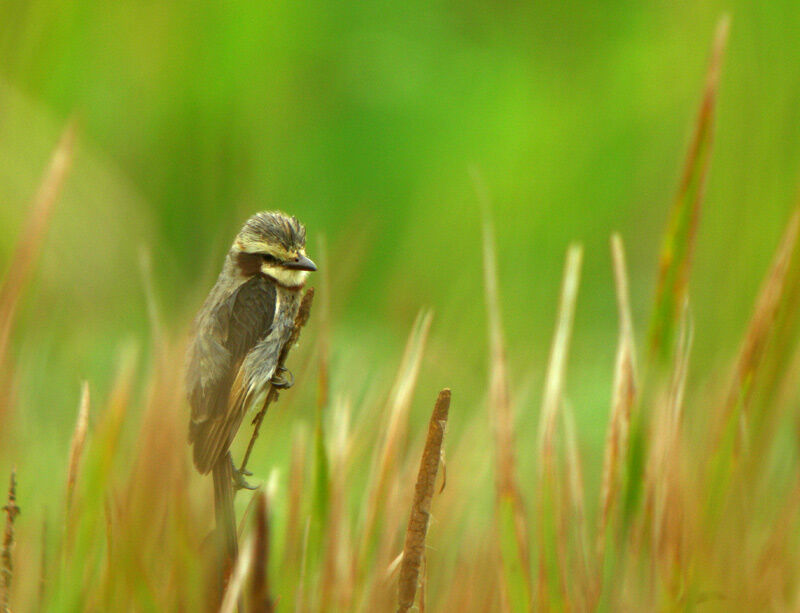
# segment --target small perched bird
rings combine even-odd
[[[186,386],[191,408],[189,436],[196,468],[203,474],[213,471],[217,520],[229,524],[234,521],[231,481],[238,487],[248,487],[243,475],[234,467],[229,448],[248,409],[264,399],[270,385],[281,388],[292,385],[286,372],[276,372],[280,354],[292,331],[302,289],[310,272],[318,269],[305,253],[306,228],[294,217],[280,212],[259,212],[248,219],[231,246],[219,276],[196,319],[194,335],[187,353]],[[235,550],[235,523],[233,539],[228,548]]]

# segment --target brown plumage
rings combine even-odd
[[[236,554],[235,526],[232,480],[239,486],[245,486],[243,478],[233,467],[229,449],[247,411],[263,398],[274,378],[279,356],[291,333],[300,301],[300,293],[308,274],[317,268],[305,255],[305,229],[296,218],[277,212],[261,212],[251,217],[236,237],[228,253],[219,276],[196,319],[194,334],[187,353],[186,386],[191,408],[189,436],[196,468],[203,474],[213,471],[217,524],[225,540],[225,558],[230,562]]]
[[[234,400],[239,400],[238,390],[234,392],[234,382],[238,386],[242,385],[244,373],[241,367],[245,357],[257,343],[266,337],[272,325],[276,301],[276,290],[274,285],[257,273],[238,287],[213,313],[214,324],[209,329],[211,337],[198,334],[194,349],[204,355],[208,362],[202,366],[220,370],[212,385],[195,385],[191,395],[192,417],[190,424],[190,441],[194,446],[194,462],[200,473],[207,473],[219,457],[228,450],[241,422],[246,407]]]
[[[227,452],[250,402],[264,391],[273,375],[278,356],[290,332],[299,301],[299,292],[309,271],[316,268],[305,256],[305,229],[296,219],[277,212],[256,214],[246,223],[231,247],[219,277],[196,320],[195,335],[189,349],[186,382],[192,410],[189,437],[194,449],[194,459],[197,469],[204,474]]]

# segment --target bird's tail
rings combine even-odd
[[[216,462],[212,470],[213,476],[215,511],[216,531],[219,546],[219,550],[222,554],[222,564],[223,572],[220,576],[228,578],[238,555],[237,534],[234,505],[233,481],[232,464],[228,454],[222,454],[221,458]]]

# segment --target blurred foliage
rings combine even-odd
[[[306,222],[312,258],[324,236],[329,246],[325,266],[330,279],[332,398],[345,392],[361,407],[396,370],[405,337],[420,307],[432,307],[435,315],[419,387],[424,400],[445,384],[455,391],[450,440],[486,441],[466,417],[482,409],[487,368],[479,205],[470,171],[475,168],[491,194],[511,380],[515,382],[520,474],[533,475],[536,411],[526,409],[541,387],[555,312],[564,251],[571,239],[583,242],[585,265],[566,386],[585,454],[599,459],[608,411],[617,327],[608,237],[619,230],[629,253],[633,314],[642,340],[653,295],[659,236],[675,196],[698,102],[714,24],[724,10],[732,15],[732,30],[719,91],[716,138],[689,290],[696,333],[692,371],[725,375],[796,194],[800,149],[800,13],[792,2],[728,2],[396,3],[376,2],[107,3],[42,0],[0,0],[0,275],[6,267],[46,161],[68,116],[77,115],[80,127],[76,159],[13,338],[18,406],[15,435],[0,460],[20,462],[20,504],[36,511],[18,521],[32,523],[63,477],[51,468],[65,457],[82,379],[90,380],[95,397],[108,398],[121,351],[142,370],[155,369],[140,254],[151,254],[157,309],[171,338],[181,339],[215,276],[228,245],[243,220],[256,209],[282,208]],[[287,396],[253,459],[262,478],[273,464],[287,465],[290,422],[314,422],[314,405],[293,406]],[[429,407],[415,400],[411,417],[415,427],[425,423]],[[488,471],[477,456],[464,458],[463,471]],[[486,517],[491,501],[477,501],[470,523]],[[586,482],[598,483],[599,463],[589,462]]]

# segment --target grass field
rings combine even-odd
[[[238,492],[241,556],[229,582],[222,609],[248,611],[800,610],[800,210],[793,199],[798,150],[789,133],[746,141],[732,120],[728,92],[737,101],[752,101],[738,90],[752,73],[736,28],[757,39],[759,26],[781,20],[769,10],[722,18],[696,48],[708,49],[704,80],[699,61],[690,80],[626,101],[627,116],[612,109],[610,97],[588,128],[600,144],[602,116],[619,129],[612,163],[579,149],[530,152],[532,134],[553,146],[559,133],[578,148],[581,132],[536,97],[514,91],[527,15],[494,15],[509,35],[508,48],[482,30],[492,43],[467,49],[441,32],[437,43],[467,65],[484,62],[510,71],[479,83],[503,88],[423,113],[412,71],[395,73],[394,90],[361,92],[363,104],[300,118],[281,106],[311,152],[301,156],[288,133],[262,126],[250,135],[260,107],[252,97],[236,102],[214,95],[247,80],[249,66],[227,70],[224,55],[210,53],[208,74],[226,75],[190,103],[147,121],[146,102],[163,101],[151,64],[138,73],[143,101],[132,97],[143,131],[120,131],[109,108],[91,105],[64,121],[35,102],[52,95],[66,106],[74,87],[59,70],[45,80],[40,57],[24,36],[5,34],[0,54],[18,49],[0,81],[0,101],[9,119],[0,123],[0,194],[19,206],[2,209],[7,231],[0,232],[0,468],[15,482],[3,535],[0,604],[16,611],[217,611],[211,483],[192,468],[187,438],[188,406],[180,382],[189,327],[240,219],[257,208],[279,206],[302,217],[309,229],[309,253],[320,265],[310,322],[288,360],[297,380],[267,415],[249,465],[262,490]],[[310,51],[271,30],[273,58],[284,63],[283,80],[259,82],[267,104],[287,101],[319,83]],[[110,35],[63,5],[69,25],[54,25],[30,6],[21,31],[31,38],[59,31],[51,46],[83,49],[73,38]],[[228,14],[196,17],[207,29],[220,18],[213,51],[263,52],[258,36]],[[677,133],[657,154],[674,153],[676,160],[660,159],[623,128],[645,132],[631,109],[669,119],[658,129]],[[366,48],[375,53],[375,74],[386,76],[380,62],[407,67],[389,36],[322,57],[348,58]],[[787,72],[764,104],[780,121],[789,113],[798,74]],[[454,142],[462,119],[488,103],[496,120]],[[145,13],[111,8],[112,25],[132,20],[158,42],[170,32],[145,28]],[[305,21],[302,36],[320,45],[336,20]],[[591,66],[566,44],[557,65],[591,75]],[[648,202],[644,215],[634,204],[598,205],[630,178],[629,203]],[[485,158],[465,160],[456,155],[459,145],[472,152],[500,134]],[[340,167],[335,161],[339,129],[354,145]],[[316,142],[303,122],[336,117]],[[635,29],[630,44],[657,26],[653,13],[634,13],[652,26]],[[536,106],[531,132],[520,136],[526,114],[516,106]],[[193,73],[179,84],[198,93],[204,79]],[[362,131],[391,136],[373,151]],[[240,458],[251,428],[246,424],[233,450]],[[187,142],[175,134],[202,134],[209,127],[209,141]],[[761,158],[737,157],[733,149],[769,151]],[[525,182],[525,164],[536,158],[535,183]],[[622,72],[638,61],[635,53],[615,64]],[[107,77],[106,57],[88,64]],[[435,90],[437,69],[420,69]],[[396,107],[416,108],[423,125]],[[163,70],[185,74],[159,55]],[[241,170],[269,167],[268,178]],[[298,212],[286,196],[302,194]],[[426,26],[434,30],[442,16],[437,11]],[[682,157],[680,115],[687,126]],[[1,17],[19,4],[0,4]]]

